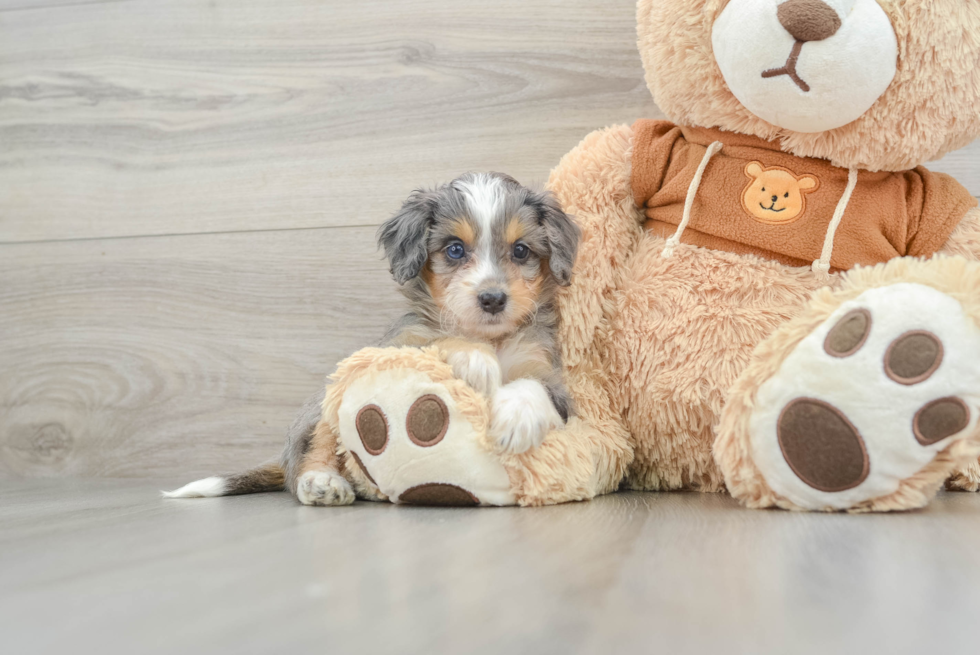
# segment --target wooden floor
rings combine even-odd
[[[926,511],[902,515],[852,516],[742,510],[724,495],[623,493],[589,502],[539,509],[469,509],[417,508],[367,503],[341,508],[304,508],[284,494],[193,500],[162,500],[155,491],[178,480],[0,481],[0,649],[6,653],[314,653],[734,653],[890,653],[975,653],[980,605],[980,495],[943,493]]]

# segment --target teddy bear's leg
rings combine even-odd
[[[976,462],[980,447],[980,264],[960,258],[941,257],[928,261],[902,259],[848,273],[838,291],[820,290],[805,310],[757,348],[751,362],[733,386],[723,413],[714,452],[731,493],[750,506],[821,510],[884,511],[924,506],[951,473]]]
[[[560,291],[557,300],[562,317],[575,316],[575,321],[565,320],[560,325],[560,343],[565,370],[573,370],[594,351],[595,334],[603,318],[603,301],[616,285],[617,272],[642,236],[643,215],[633,203],[630,180],[633,134],[631,126],[619,125],[591,133],[575,148],[565,155],[550,175],[548,187],[580,228],[581,234],[575,269],[570,286]]]
[[[491,448],[488,435],[489,407],[485,396],[457,377],[438,347],[363,349],[340,364],[324,403],[322,427],[332,427],[338,437],[335,451],[359,497],[405,504],[438,505],[513,505],[515,501],[507,471]]]
[[[518,455],[500,451],[489,434],[490,408],[485,396],[457,377],[436,347],[419,349],[409,348],[364,349],[340,364],[324,403],[323,419],[317,429],[327,438],[332,425],[337,437],[336,454],[359,497],[409,504],[440,505],[540,505],[587,499],[617,488],[631,453],[624,428],[617,422],[600,389],[581,380],[571,391],[580,400],[580,416],[571,418],[563,428],[549,433],[541,445]]]

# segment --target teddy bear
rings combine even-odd
[[[594,131],[559,162],[547,185],[583,232],[572,284],[559,293],[561,358],[577,413],[538,447],[520,454],[499,453],[486,435],[491,403],[456,378],[436,349],[366,349],[340,364],[324,403],[322,424],[339,435],[338,453],[360,498],[440,505],[540,505],[587,499],[619,489],[726,491],[747,507],[850,512],[902,510],[925,506],[941,486],[975,492],[980,486],[980,218],[976,199],[951,177],[927,170],[921,164],[969,143],[980,131],[980,4],[958,0],[639,0],[637,9],[638,41],[648,86],[667,120],[644,120]]]

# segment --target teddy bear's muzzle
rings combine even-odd
[[[864,114],[887,89],[895,75],[898,50],[896,35],[887,12],[874,0],[730,0],[712,26],[713,53],[729,89],[748,110],[766,121],[785,129],[805,133],[815,133],[846,125]]]
[[[764,70],[760,77],[769,78],[786,75],[805,93],[810,92],[810,86],[797,74],[797,64],[804,44],[808,42],[821,41],[833,36],[841,27],[841,21],[836,11],[821,0],[789,0],[778,6],[777,15],[780,24],[796,40],[785,63],[782,67]]]

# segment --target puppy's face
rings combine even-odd
[[[417,274],[438,314],[441,323],[473,337],[492,339],[511,333],[530,320],[543,296],[552,290],[555,284],[568,284],[578,239],[578,230],[547,194],[535,194],[508,177],[497,174],[469,174],[427,195],[427,209],[423,236],[424,258]],[[381,242],[389,253],[396,280],[400,269],[391,254],[383,225]],[[413,230],[400,230],[403,236]]]

